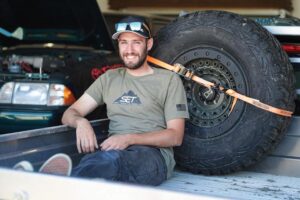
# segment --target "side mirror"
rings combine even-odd
[[[0,27],[0,34],[5,35],[7,37],[12,37],[17,39],[22,40],[24,36],[24,32],[23,28],[19,27],[13,32],[12,33],[7,31],[7,30],[4,29]]]

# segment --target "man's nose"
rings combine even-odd
[[[126,47],[126,52],[128,53],[132,53],[133,51],[133,46],[130,42]]]

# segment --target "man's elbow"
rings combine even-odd
[[[61,119],[61,123],[65,125],[66,125],[67,122],[66,115],[67,110],[66,110],[63,115]]]
[[[72,109],[70,106],[69,108],[65,110],[61,119],[62,124],[67,125],[68,123],[68,118],[70,117],[67,117],[71,114],[69,113],[73,111],[70,110]]]
[[[181,139],[177,139],[175,142],[175,145],[173,146],[181,146],[183,141],[182,137]]]
[[[185,120],[183,119],[175,119],[167,122],[168,129],[170,130],[171,136],[170,135],[171,139],[170,142],[172,146],[181,146],[183,142],[185,127]]]
[[[182,133],[178,133],[176,138],[175,136],[174,138],[174,146],[181,146],[183,142],[183,138],[184,134],[182,131]]]

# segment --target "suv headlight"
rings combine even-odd
[[[53,106],[66,105],[70,105],[76,101],[72,93],[65,85],[59,84],[38,83],[12,82],[8,82],[1,87],[0,94],[0,103],[24,104],[25,105],[42,105]]]

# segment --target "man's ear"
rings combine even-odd
[[[147,40],[147,50],[150,51],[152,49],[153,45],[153,38],[151,38]]]

